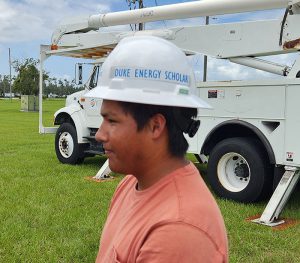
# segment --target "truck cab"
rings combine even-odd
[[[95,134],[101,123],[102,119],[100,114],[101,100],[94,98],[86,98],[85,94],[97,86],[98,79],[101,63],[96,60],[93,67],[92,72],[88,80],[84,86],[84,90],[82,90],[67,96],[65,106],[54,113],[54,124],[59,126],[56,132],[55,139],[55,149],[57,157],[60,162],[70,164],[78,164],[83,162],[84,158],[104,153],[101,143],[95,142]]]

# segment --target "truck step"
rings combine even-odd
[[[96,150],[87,150],[83,152],[86,154],[99,155],[103,155],[105,152],[104,151]]]
[[[85,136],[82,138],[88,139],[90,141],[95,141],[95,136]]]

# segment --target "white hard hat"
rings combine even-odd
[[[109,100],[156,105],[181,107],[196,108],[212,108],[209,104],[195,95],[196,89],[195,78],[193,69],[184,53],[176,46],[170,42],[160,38],[152,36],[136,36],[122,39],[110,54],[102,65],[101,72],[97,87],[86,94],[86,97],[94,97]]]

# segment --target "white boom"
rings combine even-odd
[[[280,75],[287,76],[291,69],[285,65],[280,65],[259,59],[253,57],[283,54],[293,52],[297,52],[300,46],[300,26],[300,14],[289,15],[286,19],[280,19],[232,23],[208,25],[196,26],[177,27],[165,29],[148,30],[140,31],[106,32],[72,33],[63,35],[57,44],[57,49],[52,53],[69,56],[88,58],[94,58],[105,57],[115,46],[121,39],[127,36],[142,35],[153,35],[164,38],[172,42],[183,50],[188,54],[192,54],[199,53],[217,58],[228,59],[232,62],[240,64]],[[296,72],[289,76],[295,76]]]
[[[300,1],[298,0],[201,0],[203,1],[198,1],[183,3],[162,6],[152,7],[141,9],[93,15],[85,19],[80,18],[66,21],[68,22],[62,22],[61,26],[55,31],[52,37],[52,44],[55,45],[57,44],[62,35],[73,32],[85,32],[103,27],[128,24],[140,23],[163,20],[168,20],[207,16],[238,13],[263,10],[285,8],[291,5],[298,5]]]
[[[201,1],[189,2],[163,6],[149,8],[139,9],[131,11],[127,11],[96,15],[92,15],[89,20],[89,26],[93,28],[126,24],[131,24],[141,22],[147,22],[161,20],[167,20],[187,18],[225,14],[229,14],[252,11],[281,8],[288,6],[291,1],[285,0],[242,0],[244,1],[236,0],[203,0]]]

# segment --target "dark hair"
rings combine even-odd
[[[197,117],[197,109],[189,108],[175,107],[167,106],[151,105],[135,103],[123,102],[119,102],[120,105],[124,112],[129,114],[133,117],[137,124],[138,131],[142,130],[145,126],[151,117],[159,113],[165,117],[168,134],[168,144],[169,150],[172,156],[177,157],[182,157],[185,155],[189,145],[183,134],[183,132],[177,124],[174,116],[174,112],[180,112],[182,117],[189,120],[193,117]]]

